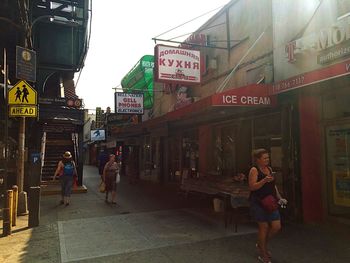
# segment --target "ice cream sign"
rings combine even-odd
[[[250,85],[238,88],[233,88],[221,93],[216,94],[212,96],[212,105],[217,106],[276,106],[277,101],[275,96],[269,94],[269,86],[261,84],[250,84]]]

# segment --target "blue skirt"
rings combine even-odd
[[[251,200],[251,202],[250,207],[252,216],[255,220],[257,222],[270,222],[280,220],[280,214],[278,209],[271,213],[268,212],[264,210],[264,209],[257,201],[253,200]]]

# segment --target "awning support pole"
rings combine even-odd
[[[259,41],[265,33],[266,30],[264,30],[252,45],[247,51],[237,64],[232,70],[229,74],[220,85],[216,91],[216,93],[222,92],[226,86],[236,70],[237,70],[238,66],[240,65],[250,52],[255,46]]]

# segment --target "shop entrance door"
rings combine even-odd
[[[325,127],[326,142],[327,176],[328,203],[329,213],[332,215],[342,216],[350,219],[350,123],[345,124],[338,124]]]
[[[270,164],[272,168],[276,173],[276,183],[279,190],[288,201],[288,205],[286,210],[283,210],[284,217],[289,220],[298,220],[302,217],[301,200],[301,189],[298,153],[299,153],[298,144],[298,127],[294,124],[298,122],[290,106],[287,105],[281,109],[281,111],[274,114],[265,115],[254,119],[253,122],[253,126],[252,149],[265,148],[270,154]]]

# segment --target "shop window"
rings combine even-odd
[[[180,181],[181,177],[181,149],[182,145],[181,141],[181,137],[177,136],[175,136],[170,139],[170,149],[169,153],[170,167],[170,173],[169,177],[170,181]]]
[[[342,215],[349,218],[350,216],[350,140],[350,124],[339,124],[327,127],[326,128],[327,164],[327,177],[328,197],[330,213],[336,215]]]
[[[258,118],[257,117],[254,121],[254,136],[262,136],[273,135],[277,135],[281,134],[281,115],[279,114],[274,114],[272,115],[268,115]]]
[[[199,154],[198,137],[196,133],[196,131],[192,131],[185,134],[184,135],[182,140],[183,154],[183,163],[184,169],[187,169],[191,172],[189,173],[192,177],[197,176],[199,159]]]
[[[236,126],[228,126],[224,127],[216,127],[214,134],[214,154],[213,163],[214,169],[219,175],[230,176],[236,174],[236,133],[237,131]]]
[[[326,119],[341,118],[346,117],[350,117],[350,112],[349,95],[349,91],[345,89],[340,90],[338,89],[330,94],[324,95],[322,99],[323,103],[322,104],[323,118]]]
[[[150,167],[152,155],[150,141],[150,136],[146,136],[144,139],[143,151],[142,156],[144,159],[145,170],[150,170]]]
[[[269,152],[270,156],[270,164],[275,172],[280,172],[282,169],[282,145],[281,116],[278,112],[277,114],[263,116],[254,120],[253,122],[254,124],[253,145],[253,149],[257,149],[264,148]],[[278,176],[278,178],[276,183],[282,187],[282,176]]]

